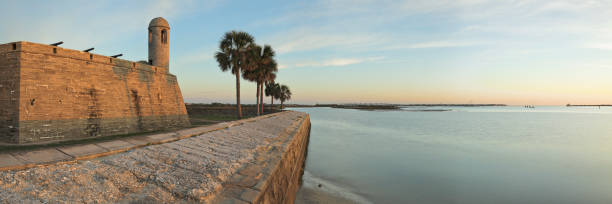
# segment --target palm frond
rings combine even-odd
[[[221,70],[225,72],[226,71],[230,69],[231,69],[231,65],[229,56],[226,53],[222,52],[216,52],[215,57],[215,58],[217,61]]]

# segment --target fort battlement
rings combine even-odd
[[[167,66],[156,66],[49,45],[21,41],[0,45],[0,142],[17,143],[30,143],[84,138],[152,131],[171,128],[189,126],[189,121],[176,76],[170,74]],[[168,46],[167,38],[169,27],[164,27],[165,41],[162,48],[152,46],[155,42],[149,39],[150,55],[152,48],[163,50],[155,52],[167,54],[161,56],[167,58]],[[167,65],[168,59],[159,59],[154,56],[149,56],[149,62],[163,62]],[[149,26],[149,38],[155,37]]]
[[[89,63],[104,64],[125,69],[129,71],[140,71],[167,74],[172,78],[176,78],[175,76],[169,73],[167,67],[158,67],[143,63],[126,60],[92,53],[49,45],[24,41],[20,41],[0,45],[0,53],[8,55],[12,52],[21,52],[35,54],[47,55],[53,57],[65,58],[67,60],[78,60]]]

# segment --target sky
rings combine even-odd
[[[3,1],[0,10],[0,43],[27,41],[42,43],[65,42],[61,47],[81,50],[95,46],[95,53],[109,56],[122,53],[124,59],[136,61],[147,59],[147,27],[150,20],[161,15],[170,22],[170,72],[177,76],[185,102],[218,103],[235,103],[235,77],[229,72],[222,72],[213,56],[224,33],[233,30],[245,31],[254,36],[257,43],[271,45],[277,54],[276,59],[279,65],[277,82],[288,85],[293,93],[291,103],[309,104],[326,103],[497,103],[517,105],[612,104],[612,11],[612,1],[578,0],[418,0],[396,1],[374,0],[246,1],[197,1],[179,0],[121,1]],[[241,81],[241,99],[243,103],[255,103],[255,83]]]

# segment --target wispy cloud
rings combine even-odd
[[[267,39],[276,49],[279,54],[284,54],[294,52],[307,51],[321,49],[351,49],[359,47],[364,47],[374,45],[380,43],[383,38],[375,34],[357,33],[349,35],[345,33],[339,33],[333,30],[327,29],[307,27],[299,27],[286,32],[282,32],[267,38]]]
[[[483,46],[482,51],[498,52],[506,49],[527,50],[540,50],[564,48],[589,48],[607,50],[612,50],[612,39],[612,23],[599,20],[612,18],[612,14],[606,11],[612,7],[607,1],[593,0],[562,0],[552,1],[530,0],[503,1],[491,0],[446,0],[434,1],[422,0],[382,1],[364,0],[354,1],[346,0],[316,1],[309,3],[300,3],[291,7],[290,11],[270,19],[260,20],[275,24],[279,24],[285,28],[263,38],[267,41],[271,42],[280,55],[287,56],[304,52],[315,53],[326,52],[332,54],[338,52],[349,52],[364,55],[380,55],[374,52],[395,52],[412,49],[450,48]],[[346,66],[359,63],[357,59],[349,58],[332,62],[324,54],[314,56],[313,62],[285,64],[281,68],[311,66]],[[422,25],[414,20],[415,15],[427,23]],[[581,42],[586,39],[601,43]]]
[[[278,67],[281,69],[291,68],[310,67],[338,67],[345,66],[370,62],[376,61],[384,59],[385,58],[380,56],[378,57],[355,58],[336,58],[319,61],[312,61],[300,62],[294,63],[290,65],[282,64]]]
[[[484,44],[483,42],[465,41],[427,41],[429,42],[424,42],[402,45],[403,44],[392,45],[385,47],[381,48],[384,50],[407,49],[418,49],[437,48],[441,48],[462,47],[474,46],[477,45]]]
[[[150,20],[155,17],[162,16],[170,21],[188,13],[202,9],[206,10],[217,4],[213,1],[199,2],[188,0],[156,0],[152,1],[96,1],[86,2],[58,1],[44,7],[33,6],[29,3],[20,1],[4,2],[0,10],[0,19],[11,19],[19,15],[19,21],[6,20],[0,22],[0,32],[2,36],[1,40],[6,42],[23,40],[44,43],[50,43],[60,41],[65,41],[64,46],[75,49],[96,46],[96,51],[105,50],[100,45],[114,43],[144,32]],[[30,13],[17,13],[26,10]]]

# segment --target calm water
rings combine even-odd
[[[452,111],[439,112],[383,111],[366,111],[325,108],[298,108],[292,109],[309,113],[311,117],[312,129],[305,178],[305,187],[313,187],[321,183],[326,191],[364,203],[556,203],[612,203],[612,108],[582,107],[537,107],[533,109],[518,107],[493,107],[459,108],[451,107]]]

